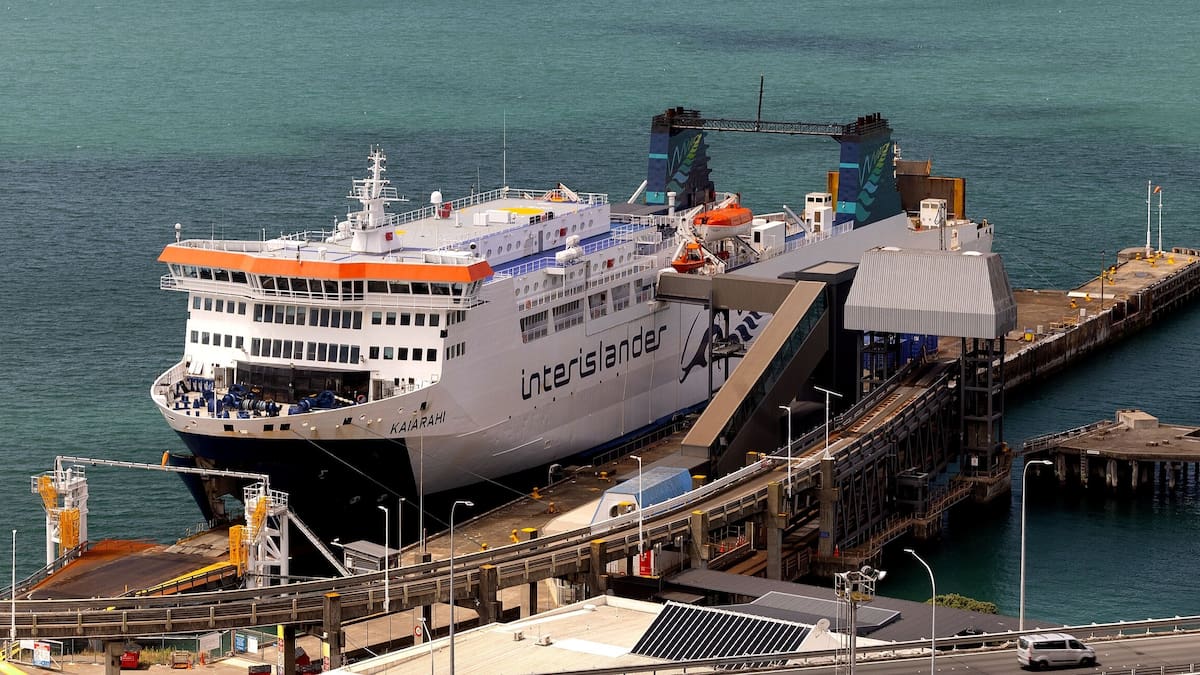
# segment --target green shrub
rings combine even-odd
[[[938,606],[947,607],[972,611],[989,614],[997,614],[998,610],[996,605],[992,602],[982,601],[954,593],[939,595],[936,597]],[[932,600],[927,600],[925,604],[931,604]]]

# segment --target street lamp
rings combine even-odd
[[[426,640],[429,644],[429,655],[431,663],[431,675],[434,675],[434,656],[433,641],[428,624],[428,622],[424,616],[419,616],[418,620],[422,626],[424,635]]]
[[[791,477],[792,461],[792,418],[790,406],[784,405],[779,405],[778,408],[787,414],[787,496],[790,498],[792,494],[792,481]]]
[[[452,505],[450,513],[450,557],[449,564],[450,570],[449,593],[450,609],[449,632],[449,650],[450,674],[453,675],[455,671],[455,653],[454,649],[455,631],[454,566],[454,531],[455,509],[459,504],[469,507],[473,507],[475,503],[465,500],[457,500]]]
[[[1019,622],[1018,630],[1022,632],[1024,627],[1025,597],[1026,523],[1026,502],[1028,469],[1033,465],[1052,465],[1052,460],[1027,460],[1024,465],[1022,473],[1021,525],[1020,540]]]
[[[935,664],[936,646],[935,642],[936,634],[936,586],[932,570],[928,564],[911,548],[907,548],[903,550],[913,556],[927,571],[929,575],[931,583],[931,634],[930,639],[931,643],[930,647],[931,651],[930,660],[930,674],[934,675],[935,671]]]
[[[875,596],[875,584],[886,576],[886,571],[875,569],[868,565],[864,565],[861,569],[842,572],[834,574],[836,597],[847,601],[849,608],[849,674],[853,675],[855,670],[857,629],[856,620],[857,605],[862,602],[871,602]]]
[[[377,505],[377,508],[384,512],[385,518],[385,536],[384,545],[385,597],[383,603],[383,609],[386,614],[389,610],[390,606],[390,559],[389,536],[389,512],[388,508],[382,505]]]
[[[641,456],[637,455],[629,455],[638,462],[638,542],[639,564],[640,566],[640,557],[643,553],[643,492],[642,473],[643,461]]]
[[[403,567],[402,551],[403,549],[403,508],[406,500],[405,497],[399,497],[398,504],[398,540],[397,544],[398,558],[398,567]]]
[[[830,418],[830,396],[836,396],[842,399],[842,395],[836,392],[814,385],[814,389],[825,394],[825,444],[824,457],[829,458],[829,440]]]
[[[16,627],[15,620],[16,608],[15,604],[16,586],[15,582],[16,576],[16,545],[17,529],[12,529],[12,562],[11,573],[12,577],[11,592],[11,603],[10,616],[11,620],[10,629],[10,641],[16,642]]]

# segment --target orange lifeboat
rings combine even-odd
[[[705,260],[699,243],[693,242],[688,242],[680,255],[673,260],[671,264],[674,269],[681,273],[686,273],[691,272],[704,266]]]
[[[693,224],[701,238],[706,241],[715,241],[748,233],[752,225],[753,217],[751,210],[736,204],[704,212],[694,217]]]

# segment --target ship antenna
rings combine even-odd
[[[506,156],[507,151],[506,142],[506,111],[502,111],[502,186],[507,188],[506,165]]]
[[[760,85],[757,114],[755,126],[755,131],[760,130],[761,124],[761,114],[764,83],[764,75],[760,73]]]

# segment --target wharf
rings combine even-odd
[[[1200,293],[1200,250],[1180,247],[1146,257],[1142,246],[1119,251],[1115,263],[1093,278],[1069,291],[1027,289],[1013,290],[1017,306],[1017,328],[1005,335],[1005,388],[1011,389],[1031,383],[1064,367],[1097,349],[1142,330]],[[962,351],[959,338],[943,338],[938,342],[939,359],[956,359]]]
[[[1053,461],[1053,474],[1061,485],[1086,488],[1090,486],[1102,485],[1110,490],[1126,489],[1136,491],[1152,488],[1156,466],[1161,486],[1171,491],[1188,481],[1188,462],[1195,463],[1194,476],[1200,481],[1200,427],[1164,424],[1148,413],[1138,410],[1118,410],[1115,420],[1104,420],[1082,427],[1031,439],[1024,443],[1021,452],[1028,459]]]

